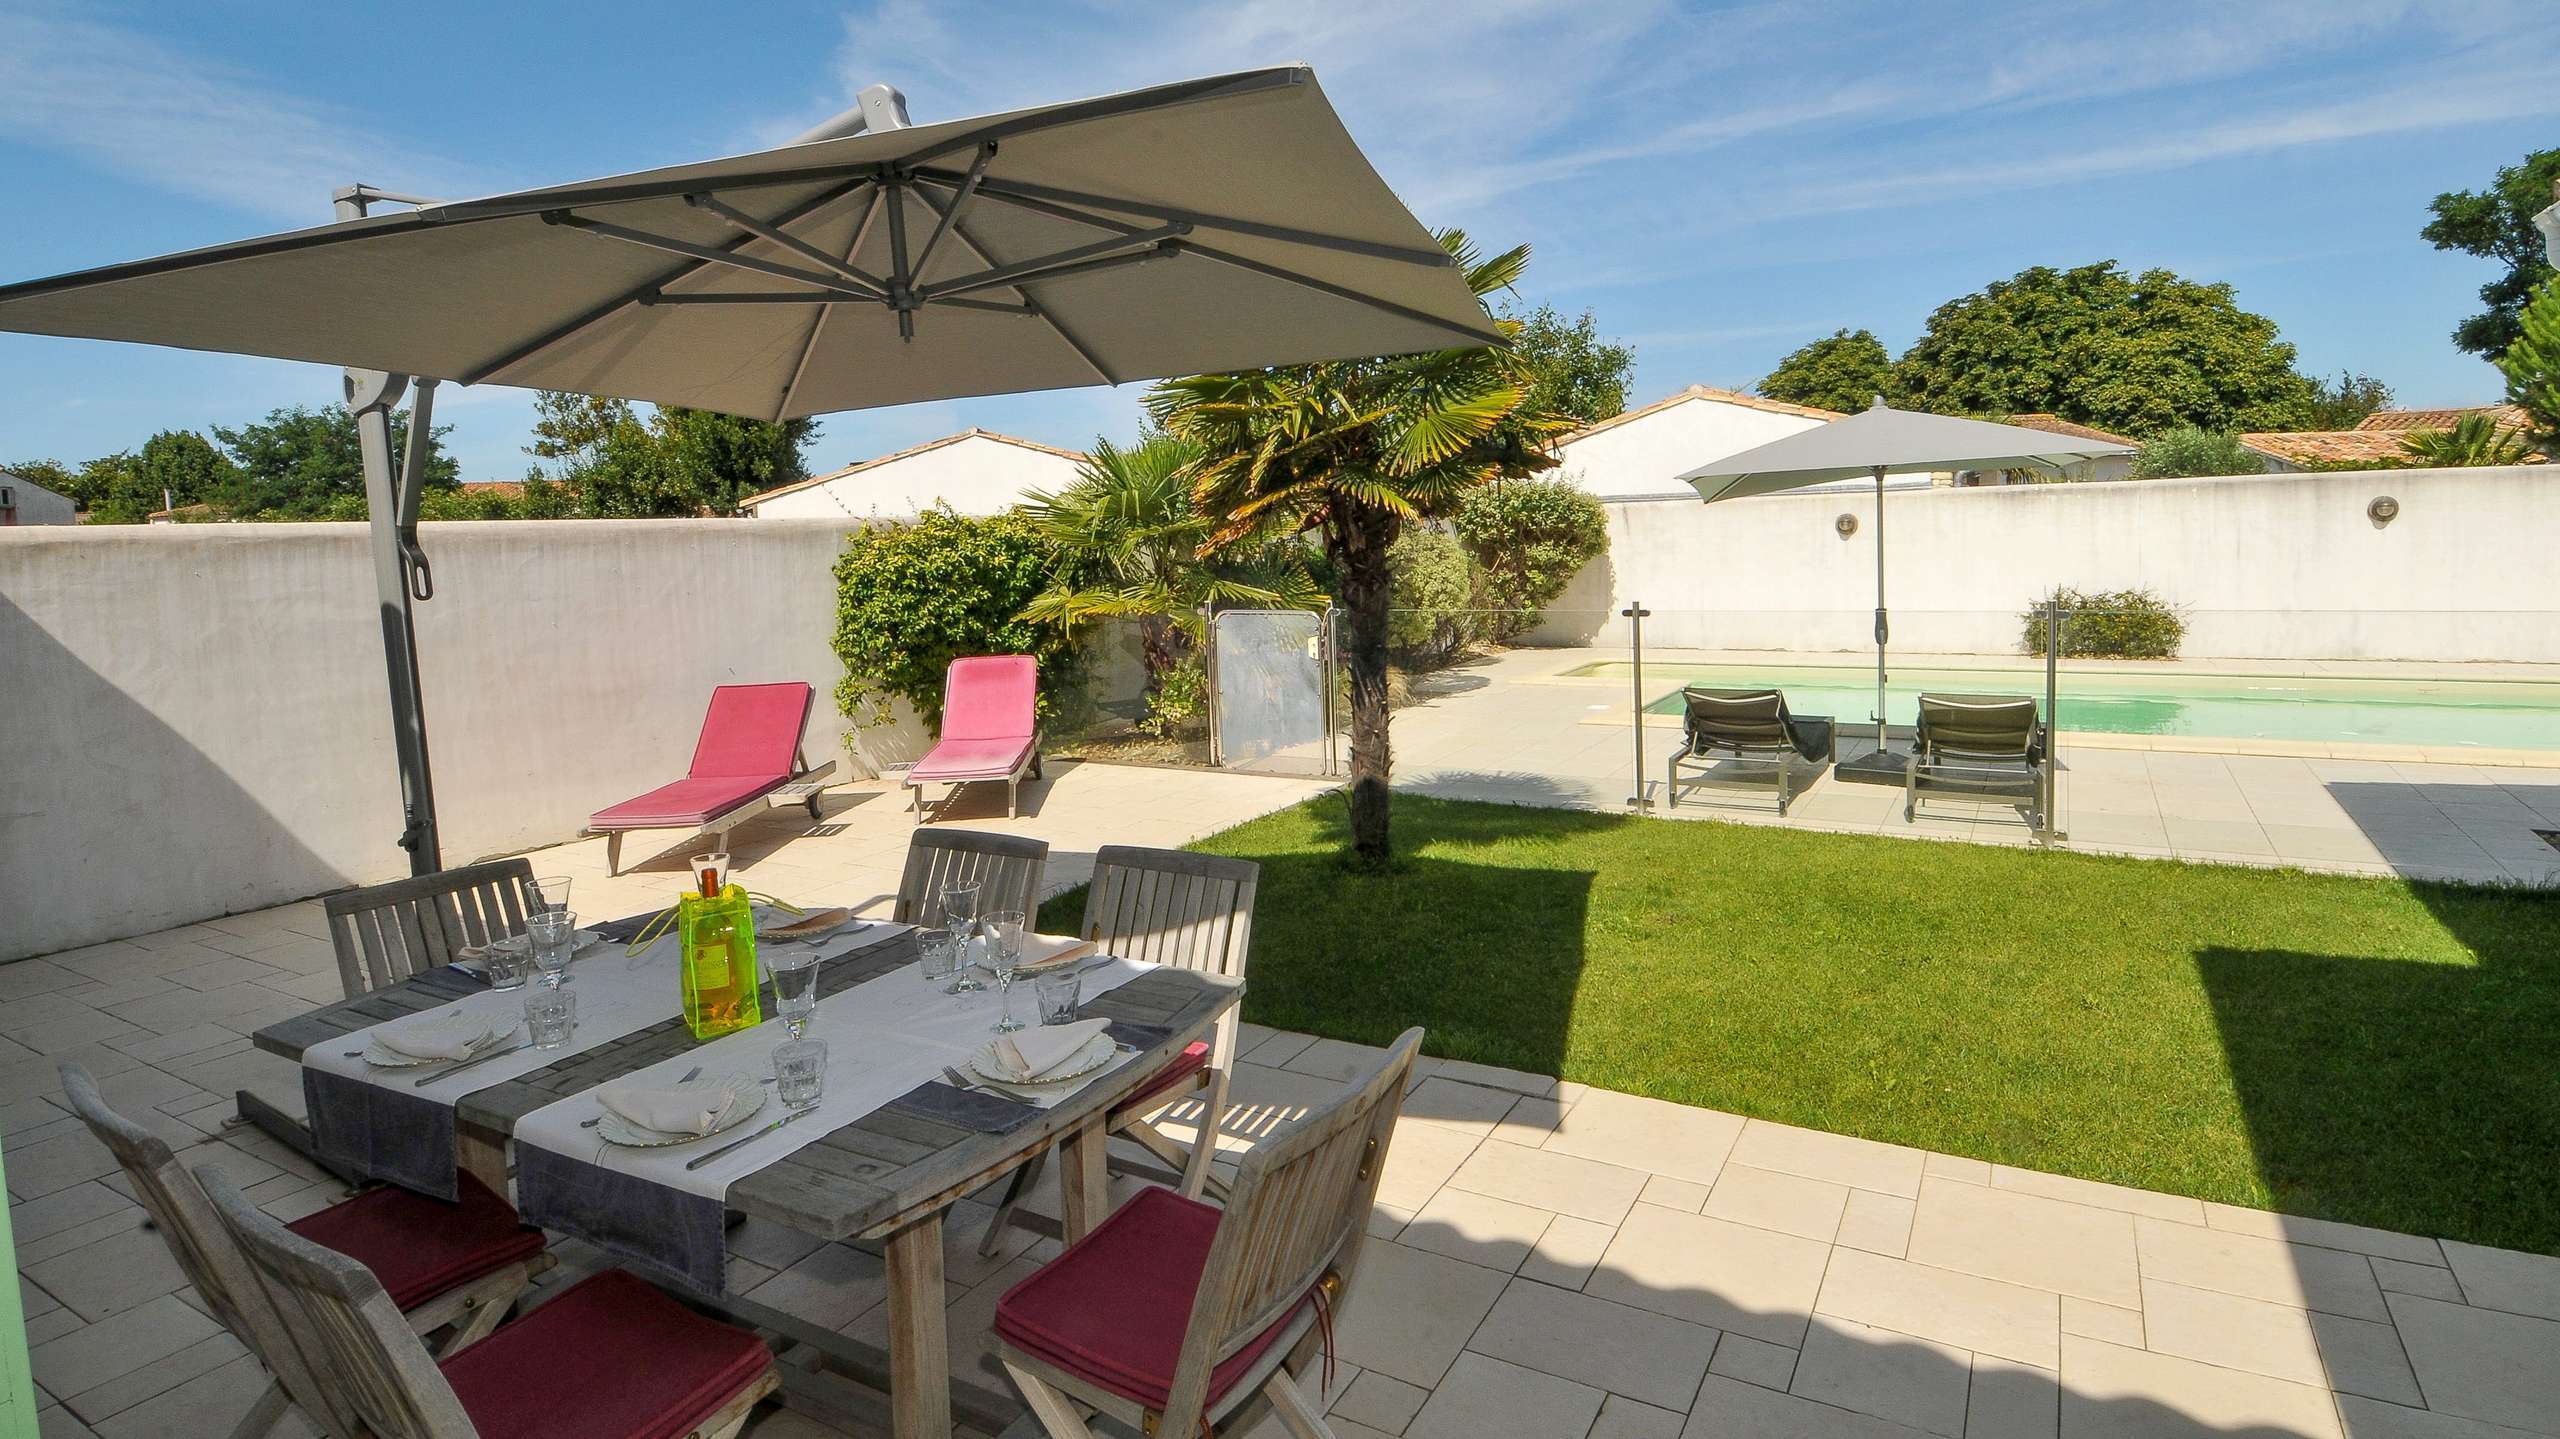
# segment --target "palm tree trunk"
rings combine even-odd
[[[1326,528],[1347,614],[1345,656],[1350,682],[1350,823],[1354,862],[1366,867],[1384,867],[1390,860],[1389,785],[1391,770],[1387,668],[1388,633],[1392,591],[1387,555],[1400,525],[1396,514],[1370,505],[1344,504]]]

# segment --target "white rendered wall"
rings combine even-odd
[[[1604,429],[1561,447],[1559,475],[1604,498],[1657,497],[1686,492],[1676,477],[1696,467],[1828,422],[1812,418],[1771,412],[1695,396],[1664,409]]]
[[[866,519],[911,516],[942,505],[964,515],[993,515],[1013,507],[1031,490],[1055,491],[1074,480],[1077,461],[983,436],[969,436],[953,443],[762,502],[754,512],[759,519]]]

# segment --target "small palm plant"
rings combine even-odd
[[[1060,557],[1052,584],[1021,611],[1021,618],[1071,632],[1096,620],[1125,619],[1137,622],[1147,677],[1145,728],[1161,737],[1197,709],[1200,691],[1193,665],[1205,608],[1220,605],[1314,608],[1324,601],[1295,544],[1267,543],[1203,559],[1201,550],[1214,525],[1193,507],[1188,470],[1200,453],[1194,444],[1163,433],[1148,433],[1126,449],[1100,439],[1070,485],[1026,496],[1022,511]]]
[[[2533,453],[2530,445],[2523,435],[2499,425],[2490,414],[2476,413],[2463,417],[2450,431],[2430,430],[2414,431],[2403,440],[2403,449],[2419,462],[2432,467],[2467,467],[2523,464]]]

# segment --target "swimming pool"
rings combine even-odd
[[[2560,683],[2443,679],[2395,679],[2065,670],[2058,695],[2060,729],[2130,734],[2511,749],[2560,749]],[[1657,715],[1681,712],[1680,685],[1782,688],[1794,713],[1832,716],[1849,726],[1868,720],[1873,707],[1874,670],[1852,666],[1647,664],[1644,680],[1671,686],[1646,708]],[[1922,691],[2021,693],[2042,697],[2044,676],[2037,670],[1892,667],[1887,688],[1888,719],[1910,724]],[[1603,660],[1569,671],[1574,676],[1629,679],[1628,662]]]

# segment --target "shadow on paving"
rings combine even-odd
[[[2217,1024],[2256,1164],[2276,1211],[2542,1252],[2560,1252],[2560,1208],[2547,1159],[2560,1149],[2560,937],[2560,895],[2418,882],[2411,891],[2478,960],[2470,965],[2266,949],[2206,948],[2195,957]],[[2519,949],[2518,935],[2541,935],[2543,943]]]
[[[2560,830],[2560,785],[2509,785],[2356,781],[2329,783],[2329,794],[2388,864],[2405,876],[2441,876],[2453,871],[2477,872],[2484,862],[2523,874],[2542,872],[2560,876],[2560,851],[2538,837],[2535,830]]]

